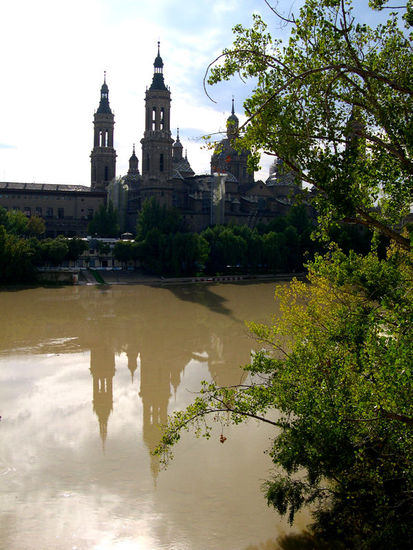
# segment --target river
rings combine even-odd
[[[254,422],[234,428],[225,428],[226,443],[220,444],[221,426],[217,426],[210,441],[186,433],[174,451],[175,458],[165,471],[150,453],[159,438],[159,422],[166,423],[167,414],[185,407],[194,397],[202,379],[214,379],[219,385],[239,383],[243,375],[238,366],[249,362],[251,351],[258,347],[245,328],[244,320],[270,321],[277,308],[273,298],[275,282],[157,286],[89,286],[3,290],[0,299],[0,548],[11,550],[279,550],[308,524],[308,515],[299,513],[294,528],[267,506],[260,487],[271,471],[271,460],[264,452],[270,442],[272,427]]]

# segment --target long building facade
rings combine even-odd
[[[93,148],[90,155],[91,163],[90,187],[22,183],[0,182],[0,205],[8,209],[20,209],[28,216],[37,215],[45,218],[47,235],[86,236],[87,226],[97,209],[109,199],[118,211],[122,232],[135,233],[138,214],[145,200],[154,197],[163,205],[175,208],[182,214],[187,230],[198,231],[217,223],[233,223],[253,226],[259,222],[268,222],[274,217],[285,214],[291,206],[292,197],[300,191],[293,174],[284,172],[281,160],[276,160],[271,168],[269,178],[265,181],[254,181],[254,175],[247,171],[248,151],[239,151],[234,146],[239,124],[232,101],[231,114],[227,120],[227,135],[218,145],[211,158],[210,173],[198,175],[193,171],[183,148],[178,130],[175,138],[172,137],[170,122],[171,112],[171,91],[165,83],[163,71],[164,67],[158,42],[158,51],[154,63],[154,71],[152,81],[145,94],[145,126],[141,143],[141,172],[134,144],[127,174],[120,176],[116,175],[115,120],[109,101],[109,88],[106,81],[106,73],[100,92],[100,101],[93,120]]]
[[[46,228],[46,237],[55,237],[59,235],[64,235],[69,237],[80,236],[86,236],[88,224],[101,204],[105,204],[106,198],[106,192],[93,190],[87,186],[4,182],[0,182],[0,206],[9,210],[21,210],[27,217],[38,216],[44,219]]]

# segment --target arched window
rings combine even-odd
[[[160,171],[163,172],[164,170],[164,155],[162,152],[160,155]]]
[[[99,146],[102,147],[107,147],[108,145],[108,130],[101,130],[99,133]]]
[[[163,130],[164,130],[164,109],[162,106],[160,113],[160,129]]]
[[[152,112],[152,131],[155,131],[156,129],[156,107],[153,107]]]
[[[104,173],[104,180],[107,181],[108,181],[109,177],[109,170],[108,166],[105,166]]]

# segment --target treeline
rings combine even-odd
[[[277,217],[268,224],[258,224],[254,229],[244,225],[218,226],[210,227],[198,234],[187,231],[182,216],[175,210],[161,206],[154,198],[145,202],[139,215],[135,241],[118,241],[113,249],[114,258],[125,265],[132,262],[155,274],[174,277],[183,276],[247,273],[287,273],[304,271],[306,262],[323,249],[319,243],[310,237],[316,228],[314,219],[309,216],[304,205],[293,206],[286,216]],[[10,211],[0,208],[0,284],[35,282],[37,267],[46,265],[57,266],[68,260],[76,261],[88,247],[87,241],[77,238],[66,238],[62,236],[44,239],[45,227],[44,220],[35,216],[28,218],[20,211]],[[344,251],[353,250],[364,253],[369,250],[371,235],[368,231],[350,226],[341,226],[332,230],[332,238]],[[96,215],[95,235],[102,237],[113,236],[113,230],[117,231],[116,212],[110,204],[107,209],[102,208]],[[109,246],[99,241],[96,245],[102,254],[110,254]]]
[[[254,229],[244,225],[218,226],[210,227],[198,234],[186,231],[182,217],[177,211],[162,206],[154,199],[149,199],[144,204],[138,218],[136,242],[119,241],[114,248],[114,255],[120,262],[139,261],[142,266],[153,273],[168,276],[183,276],[201,274],[211,275],[237,273],[276,273],[299,272],[304,270],[304,264],[317,252],[321,251],[321,245],[310,238],[316,227],[315,222],[308,214],[305,205],[296,205],[291,208],[287,215],[276,218],[268,224],[258,224]],[[367,252],[371,241],[371,234],[367,231],[355,229],[350,226],[342,226],[335,229],[334,240],[345,250],[353,249],[359,252]]]
[[[87,243],[81,239],[76,238],[70,239],[60,236],[54,239],[41,239],[45,232],[45,224],[43,219],[35,216],[28,218],[20,211],[8,211],[0,207],[0,284],[26,283],[35,281],[37,268],[42,265],[49,265],[56,266],[67,260],[76,260],[88,247]]]

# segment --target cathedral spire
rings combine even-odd
[[[237,137],[238,130],[239,126],[239,120],[237,116],[235,114],[234,102],[234,98],[232,98],[232,102],[231,115],[228,117],[227,122],[227,136],[229,139],[233,139]]]
[[[180,141],[179,136],[179,128],[177,128],[177,137],[172,147],[173,149],[173,160],[176,162],[180,162],[178,161],[182,160],[183,147]]]
[[[160,55],[160,43],[158,40],[158,52],[157,56],[154,61],[154,73],[152,83],[149,90],[165,90],[167,89],[164,82],[163,71],[163,66],[164,66],[162,58]]]
[[[104,71],[104,81],[101,90],[100,103],[98,108],[97,113],[101,113],[112,114],[112,112],[109,103],[109,90],[106,81],[106,71]]]
[[[139,162],[135,152],[135,144],[133,144],[133,150],[132,155],[129,160],[129,166],[128,175],[137,175],[139,174],[139,170],[138,165],[139,167]]]

